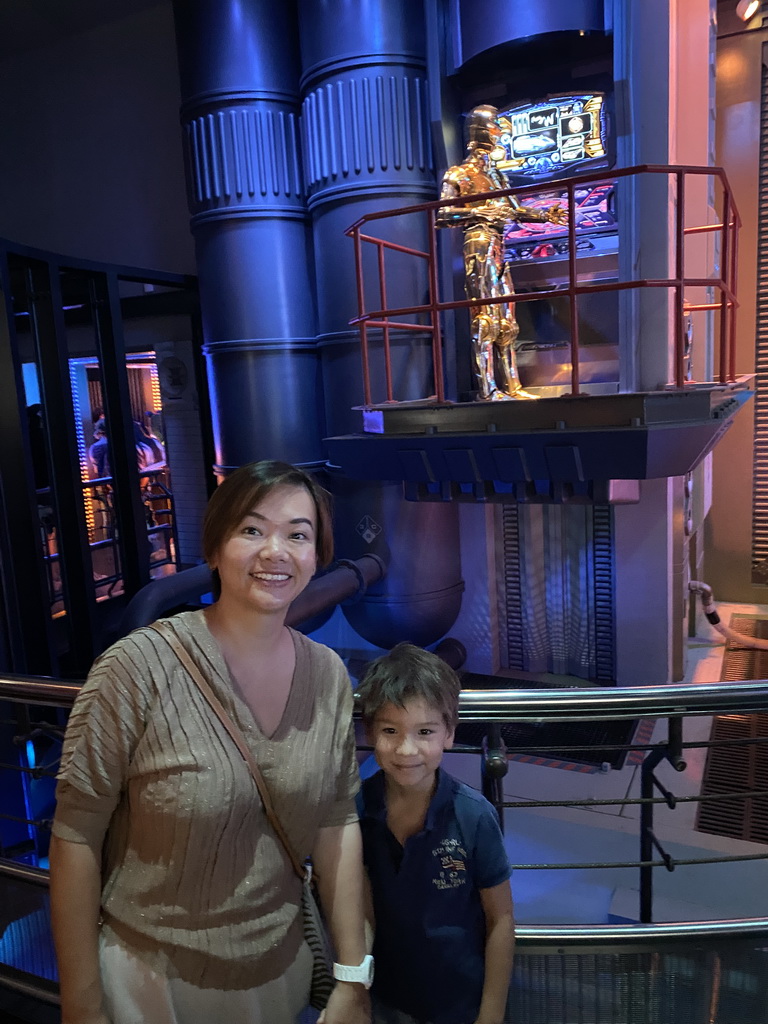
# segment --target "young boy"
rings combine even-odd
[[[451,748],[457,722],[460,684],[455,672],[435,655],[404,642],[369,666],[358,687],[361,715],[381,770],[365,781],[358,797],[366,867],[369,875],[375,924],[373,1002],[375,1024],[503,1024],[513,956],[514,927],[509,865],[494,808],[476,791],[451,777],[440,767],[443,751]]]

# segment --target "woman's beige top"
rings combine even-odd
[[[88,845],[103,858],[103,917],[122,942],[154,969],[204,987],[245,989],[279,976],[295,957],[301,942],[300,884],[267,821],[255,785],[235,745],[161,636],[151,629],[139,629],[114,645],[97,660],[72,709],[62,755],[53,832],[62,839]],[[276,732],[267,739],[235,687],[201,610],[172,617],[175,631],[244,735],[264,775],[277,812],[298,854],[309,855],[319,828],[355,822],[354,796],[359,785],[351,721],[352,693],[346,670],[335,652],[292,631],[297,661],[285,712]]]

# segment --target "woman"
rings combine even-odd
[[[149,626],[122,639],[97,660],[72,710],[63,752],[51,851],[51,908],[61,983],[62,1024],[192,1024],[205,1021],[233,1024],[292,1024],[307,1000],[311,959],[301,930],[300,883],[266,819],[252,779],[239,752],[164,638]],[[279,818],[299,856],[311,854],[338,963],[356,968],[365,958],[360,840],[353,799],[358,783],[351,723],[351,689],[342,663],[334,653],[284,626],[288,606],[333,554],[328,497],[307,474],[284,463],[264,462],[242,467],[223,482],[210,500],[203,526],[203,550],[221,595],[207,610],[182,613],[167,621],[243,734],[262,771]],[[367,993],[361,983],[338,982],[325,1011],[325,1024],[369,1024]]]

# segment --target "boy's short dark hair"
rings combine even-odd
[[[381,708],[389,703],[403,708],[408,700],[421,699],[431,708],[439,710],[448,729],[454,729],[458,721],[459,695],[461,686],[457,673],[438,656],[410,643],[402,642],[394,647],[389,653],[368,664],[357,688],[357,704],[366,728],[370,727]]]

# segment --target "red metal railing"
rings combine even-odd
[[[372,405],[369,328],[382,329],[386,402],[394,402],[391,353],[391,331],[404,331],[431,335],[435,394],[429,397],[441,403],[445,400],[440,314],[446,311],[482,305],[525,302],[567,296],[570,311],[569,332],[572,394],[580,394],[578,297],[592,292],[613,292],[645,288],[673,289],[674,331],[674,387],[685,388],[685,317],[690,312],[712,310],[720,312],[717,367],[719,384],[735,381],[736,282],[738,233],[741,221],[723,168],[675,165],[641,165],[598,175],[582,175],[556,181],[371,213],[361,218],[345,232],[354,240],[357,284],[358,316],[349,322],[360,327],[365,405]],[[440,300],[436,234],[436,210],[514,194],[518,199],[543,190],[565,191],[568,214],[568,283],[545,290],[478,299]],[[676,187],[675,215],[673,236],[675,277],[663,279],[640,279],[606,282],[579,282],[576,249],[575,189],[588,184],[595,185],[642,174],[673,176]],[[385,250],[401,253],[427,263],[428,302],[404,307],[388,307]],[[686,180],[691,176],[715,178],[721,183],[721,220],[717,223],[685,227]],[[427,223],[427,251],[405,246],[363,232],[363,227],[374,221],[424,213]],[[712,276],[700,278],[685,277],[685,238],[689,235],[720,232],[721,244],[719,275],[714,265]],[[363,243],[376,247],[380,309],[365,309]],[[686,303],[686,288],[711,288],[720,294],[715,302]],[[426,316],[427,323],[394,321],[395,317]]]

